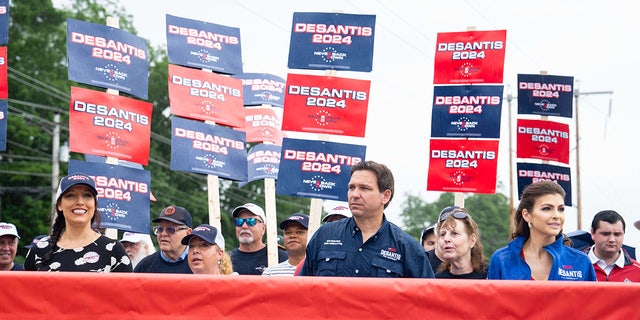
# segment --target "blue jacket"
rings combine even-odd
[[[596,281],[596,277],[595,272],[590,260],[586,254],[563,244],[563,236],[559,235],[555,242],[543,248],[552,255],[553,262],[548,280],[581,281]],[[520,254],[525,240],[524,237],[520,236],[513,240],[506,246],[495,251],[491,258],[488,273],[488,279],[521,280],[531,280],[531,271],[528,265]]]

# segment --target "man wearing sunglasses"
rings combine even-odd
[[[192,232],[192,218],[189,212],[185,208],[171,205],[163,209],[159,217],[151,221],[159,224],[153,228],[154,235],[156,235],[160,250],[142,259],[134,269],[134,272],[155,273],[192,273],[187,261],[188,251],[188,246],[181,244],[181,239]]]
[[[423,247],[414,238],[386,219],[384,212],[394,195],[394,180],[393,175],[387,166],[371,161],[364,161],[352,166],[347,196],[349,208],[353,216],[348,218],[322,225],[311,238],[306,250],[306,256],[300,272],[300,276],[328,276],[408,278],[433,278],[434,274],[429,264]]]
[[[266,231],[266,216],[262,208],[252,203],[247,203],[232,210],[232,215],[235,220],[235,227],[236,235],[239,241],[239,247],[230,252],[233,266],[233,270],[241,275],[261,275],[263,271],[268,265],[267,245],[263,242],[263,237]],[[285,251],[278,249],[278,262],[286,261],[288,257]]]

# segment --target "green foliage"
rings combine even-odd
[[[474,194],[464,199],[464,206],[470,213],[478,225],[481,235],[481,241],[484,247],[485,254],[488,258],[497,249],[506,245],[509,237],[509,205],[508,198],[500,193],[495,194]],[[419,197],[411,195],[407,195],[402,207],[401,217],[406,231],[417,239],[419,239],[421,231],[424,227],[436,224],[440,211],[444,208],[454,204],[454,197],[452,193],[442,193],[436,202],[430,203],[422,201]]]

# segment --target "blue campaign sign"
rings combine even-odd
[[[8,104],[7,100],[0,100],[0,151],[6,151],[7,134],[7,130]]]
[[[247,159],[248,163],[248,182],[269,178],[277,180],[281,158],[281,147],[274,144],[256,144],[249,150]]]
[[[0,0],[0,45],[6,45],[8,42],[8,38],[9,16],[9,0]]]
[[[169,63],[198,68],[209,69],[218,73],[235,74],[242,73],[242,61],[241,52],[240,29],[206,22],[178,17],[166,14],[166,23],[167,49]]]
[[[276,107],[283,107],[286,84],[286,81],[282,78],[271,74],[263,73],[244,73],[233,76],[234,78],[241,79],[243,86],[243,97],[245,106],[254,105],[260,105],[267,104]]]
[[[464,85],[460,86],[435,86],[432,112],[431,137],[456,137],[479,138],[499,138],[502,102],[503,86],[475,85]]]
[[[518,74],[518,114],[532,114],[544,116],[556,116],[572,118],[572,110],[574,90],[574,78],[569,76],[544,75],[534,74]]]
[[[76,160],[70,160],[68,173],[84,173],[95,179],[99,205],[97,209],[101,216],[101,227],[110,228],[139,233],[148,234],[150,229],[150,171],[142,170],[122,166],[93,162],[87,162]]]
[[[372,68],[376,16],[334,13],[303,13],[295,12],[293,18],[288,63],[288,67],[294,69],[307,69],[324,70],[331,69],[349,71],[371,72]]]
[[[316,198],[340,201],[347,201],[348,181],[349,183],[351,167],[365,159],[366,150],[364,146],[322,141],[292,139],[284,138],[282,148],[282,157],[279,170],[276,188],[276,193],[282,195]]]
[[[72,81],[120,91],[139,97],[146,100],[148,96],[148,75],[149,57],[146,40],[142,38],[113,27],[76,20],[68,18],[67,23],[67,40],[68,78]]]
[[[519,199],[525,187],[532,183],[545,180],[553,181],[559,184],[565,190],[565,205],[572,206],[571,177],[570,167],[557,166],[545,164],[527,163],[517,163],[518,191]]]
[[[172,145],[170,169],[175,170],[214,175],[230,180],[247,181],[247,167],[246,134],[242,131],[234,130],[230,128],[182,118],[176,116],[172,117]]]

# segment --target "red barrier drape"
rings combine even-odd
[[[0,272],[0,319],[54,318],[84,319],[180,319],[220,317],[246,319],[279,319],[287,318],[308,319],[375,319],[420,319],[436,317],[443,319],[577,319],[633,319],[639,317],[635,309],[640,301],[640,283],[596,283],[423,279],[332,278],[318,277],[205,276],[201,275],[61,273],[23,272]]]

